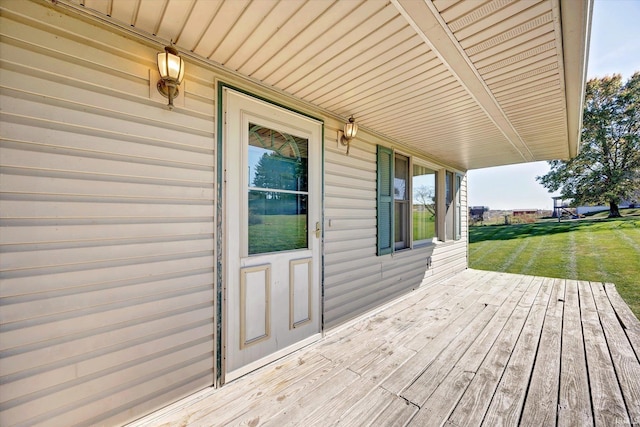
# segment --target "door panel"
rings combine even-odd
[[[225,129],[225,168],[226,290],[225,325],[226,331],[225,382],[236,378],[319,337],[321,332],[320,299],[320,232],[316,233],[316,224],[321,224],[321,148],[322,123],[228,89],[224,90],[226,124]]]

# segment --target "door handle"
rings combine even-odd
[[[320,222],[316,222],[315,230],[315,234],[316,238],[320,238],[321,235],[321,231]]]

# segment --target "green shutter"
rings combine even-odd
[[[393,206],[393,171],[394,159],[392,150],[382,146],[378,146],[377,149],[377,255],[383,255],[391,253],[393,249],[393,215],[394,211]]]

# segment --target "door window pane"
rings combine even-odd
[[[248,251],[249,255],[307,248],[308,244],[307,221],[307,195],[253,190],[249,190]]]
[[[249,177],[248,200],[248,255],[308,248],[308,221],[307,217],[308,199],[308,139],[297,137],[254,124],[249,124],[248,171]]]
[[[432,241],[436,234],[436,172],[425,167],[417,165],[413,165],[412,189],[413,209],[412,213],[413,225],[413,242],[425,242]]]
[[[308,178],[307,172],[308,152],[308,139],[297,137],[256,125],[249,124],[249,147],[248,151],[249,177],[249,186],[255,188],[276,189],[303,192],[307,192]]]

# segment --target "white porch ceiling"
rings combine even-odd
[[[187,0],[66,0],[152,35],[160,41],[173,40],[180,51],[187,51],[345,118],[353,114],[361,126],[462,169],[571,157],[577,152],[588,46],[592,0]]]

